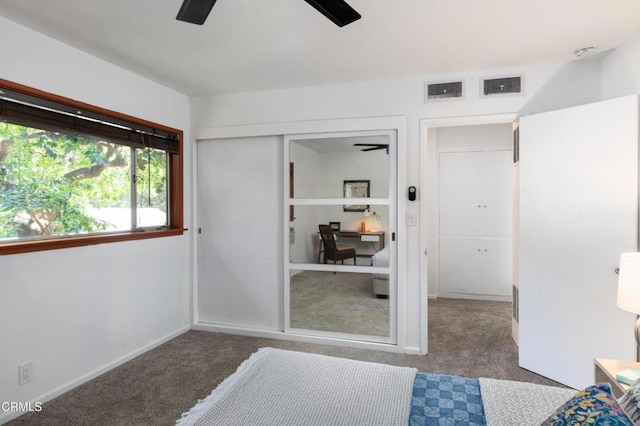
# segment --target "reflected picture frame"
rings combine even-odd
[[[344,180],[343,187],[343,198],[370,198],[370,180]],[[369,205],[361,204],[351,204],[347,205],[343,205],[343,212],[363,212],[370,207]]]
[[[329,222],[330,227],[331,225],[332,230],[336,231],[340,231],[341,222]]]

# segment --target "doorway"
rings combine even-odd
[[[512,263],[511,258],[512,243],[511,234],[512,207],[510,178],[513,122],[517,119],[515,114],[439,119],[425,119],[420,121],[421,133],[420,183],[426,194],[426,203],[421,212],[421,236],[423,256],[421,263],[421,284],[431,300],[443,297],[492,301],[511,302]],[[502,206],[499,213],[487,214],[497,199],[488,190],[489,186],[498,187]],[[424,337],[426,347],[429,336]],[[423,320],[428,321],[425,314]]]

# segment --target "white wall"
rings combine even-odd
[[[498,147],[510,149],[512,145],[512,124],[489,124],[485,125],[476,125],[445,127],[436,128],[436,140],[439,151],[445,148],[458,148],[461,150],[468,149],[472,150],[481,147]]]
[[[406,212],[413,212],[419,217],[419,210],[426,200],[421,196],[420,179],[420,148],[419,121],[423,118],[457,117],[509,113],[526,114],[599,100],[601,96],[601,77],[599,61],[580,61],[568,64],[541,65],[532,67],[489,70],[456,75],[438,75],[350,84],[224,95],[192,99],[192,121],[194,132],[206,134],[208,128],[220,128],[227,126],[253,125],[267,123],[297,123],[310,120],[308,132],[313,132],[312,121],[359,117],[378,117],[403,114],[407,121],[407,146],[403,156],[398,159],[399,181],[418,187],[419,201],[406,203],[406,211],[399,210],[400,226],[404,226],[403,219]],[[406,256],[406,271],[400,271],[404,281],[397,284],[406,290],[406,298],[400,302],[399,319],[406,322],[406,335],[400,339],[408,349],[419,347],[422,341],[421,318],[425,313],[421,312],[421,298],[424,292],[420,287],[421,265],[424,256],[420,251],[421,226],[405,227],[406,239],[398,242]],[[479,83],[481,77],[501,76],[511,74],[524,75],[525,94],[496,98],[480,98]],[[467,91],[463,100],[423,103],[423,82],[442,81],[463,77]],[[426,263],[422,273],[426,274]]]
[[[604,58],[602,62],[603,76],[603,95],[605,99],[610,99],[633,94],[640,93],[640,32],[638,32]]]
[[[4,256],[0,257],[0,334],[2,338],[0,353],[0,401],[43,401],[187,329],[190,324],[190,237],[187,233],[180,236]],[[187,97],[6,20],[0,17],[0,47],[4,58],[0,63],[0,78],[184,130],[186,142],[190,140],[190,109]],[[27,361],[34,361],[34,381],[18,387],[18,365]],[[188,166],[185,175],[185,227],[189,226],[191,201]],[[16,414],[0,413],[0,423]],[[185,157],[189,158],[191,150],[189,142],[185,143]]]

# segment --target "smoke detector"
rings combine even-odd
[[[593,54],[598,50],[598,46],[587,46],[589,47],[584,47],[576,50],[575,49],[574,54],[579,57],[588,56]]]

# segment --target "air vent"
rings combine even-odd
[[[522,76],[513,76],[515,77],[492,78],[483,80],[482,95],[486,97],[487,96],[514,94],[518,94],[522,93]]]
[[[425,102],[427,101],[448,99],[463,98],[463,81],[455,81],[457,82],[434,83],[425,85]]]

